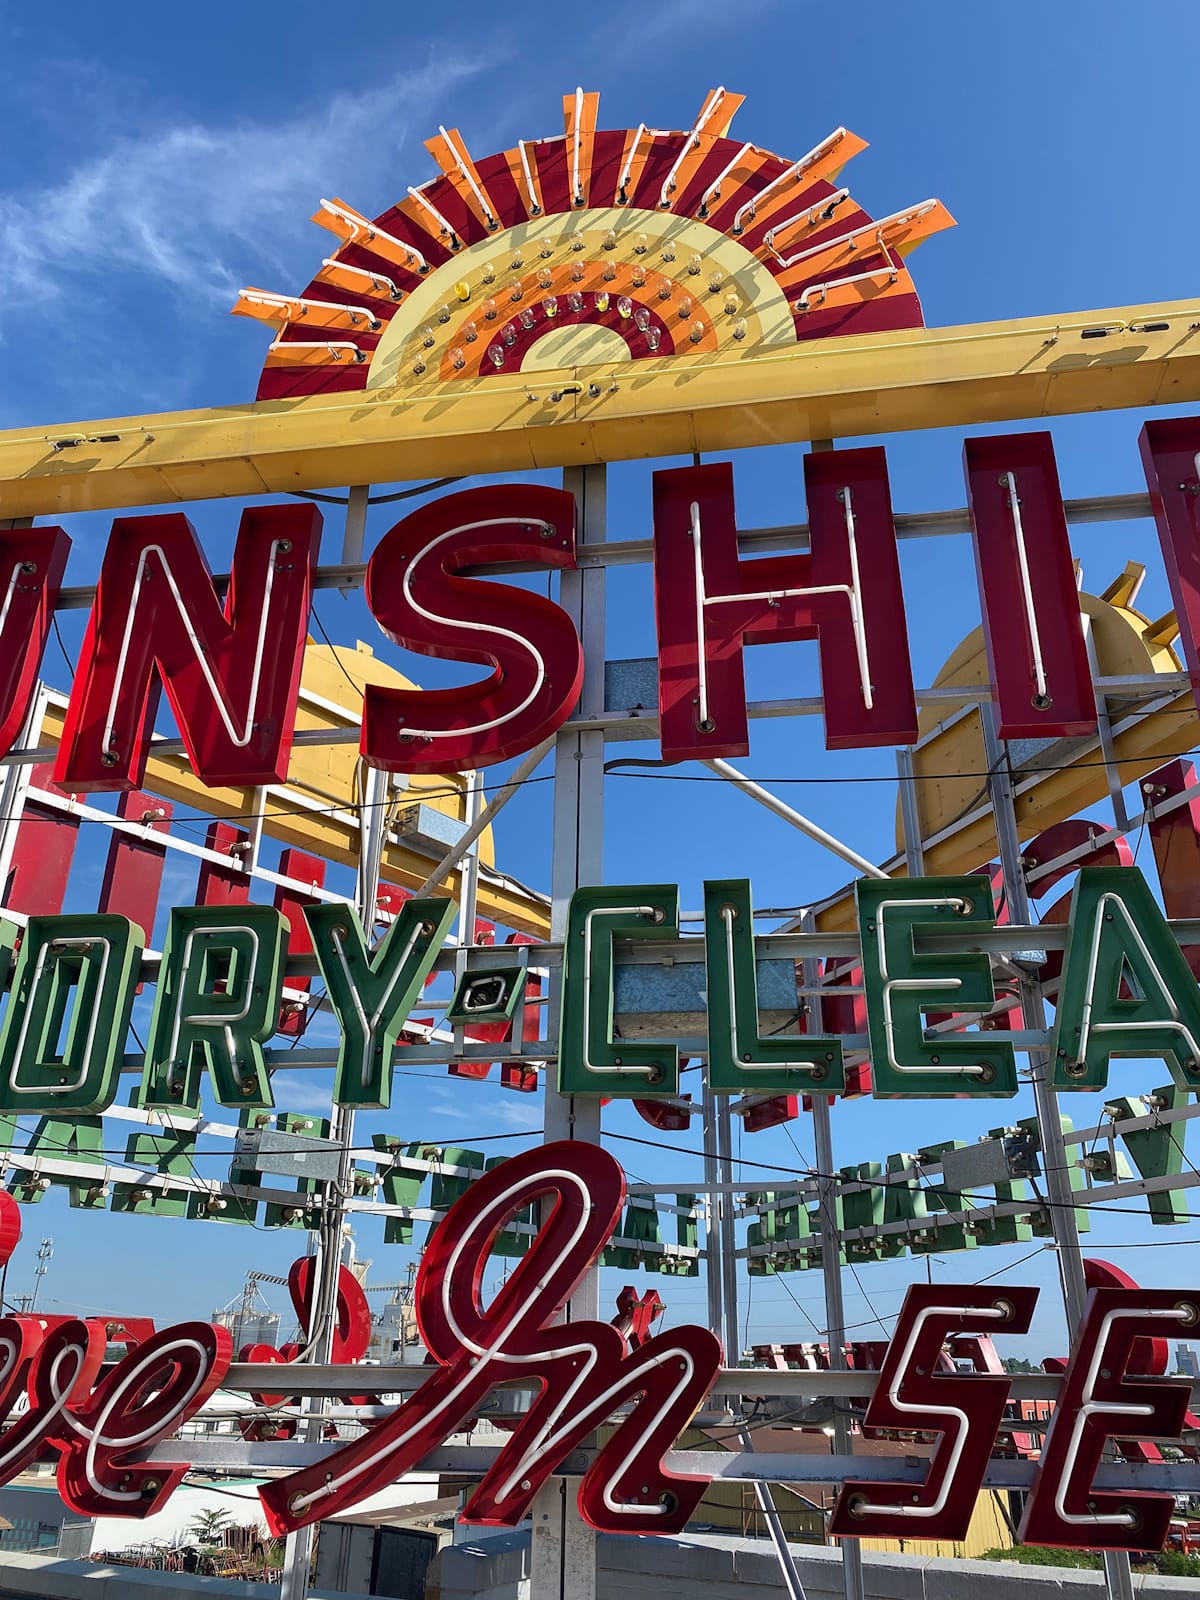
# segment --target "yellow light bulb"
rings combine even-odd
[[[455,284],[454,289],[455,294],[458,300],[465,303],[470,298],[471,290],[470,284],[464,280],[461,280]]]
[[[610,295],[605,291],[600,291],[595,298],[595,307],[598,313],[605,313],[609,310],[610,302]]]

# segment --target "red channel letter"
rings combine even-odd
[[[210,787],[261,785],[286,780],[321,517],[314,506],[273,506],[247,509],[242,515],[227,596],[222,607],[206,560],[189,520],[180,513],[122,518],[114,522],[70,700],[55,772],[56,781],[74,791],[129,789],[142,784],[161,684],[165,689],[190,760],[201,780]]]
[[[965,440],[964,457],[988,660],[998,696],[1001,738],[1083,735],[1096,728],[1095,699],[1051,434],[1029,433]]]
[[[1139,443],[1187,667],[1192,679],[1193,691],[1200,705],[1200,417],[1147,422],[1142,429]]]
[[[745,755],[749,748],[742,649],[747,645],[817,639],[828,749],[913,742],[917,720],[884,450],[873,448],[811,454],[804,459],[811,553],[739,560],[731,465],[724,463],[659,472],[654,474],[654,558],[662,753],[668,761]]]
[[[668,1472],[661,1460],[706,1394],[721,1365],[721,1343],[708,1330],[690,1325],[648,1338],[632,1354],[616,1327],[583,1321],[553,1327],[554,1318],[616,1230],[626,1189],[620,1165],[602,1148],[562,1141],[507,1159],[470,1186],[438,1227],[424,1253],[416,1285],[417,1316],[425,1342],[440,1370],[390,1416],[334,1454],[260,1491],[270,1527],[276,1535],[328,1516],[394,1481],[475,1413],[495,1384],[518,1378],[541,1390],[465,1508],[465,1521],[511,1526],[521,1521],[541,1485],[568,1452],[626,1401],[634,1403],[583,1478],[579,1493],[580,1512],[593,1526],[609,1532],[667,1533],[684,1528],[709,1480]],[[491,1247],[509,1219],[546,1194],[556,1201],[529,1250],[486,1310],[479,1299]]]
[[[1035,1288],[1007,1288],[1001,1293],[979,1287],[916,1285],[909,1288],[870,1403],[864,1417],[864,1428],[930,1431],[940,1434],[925,1483],[915,1490],[912,1485],[846,1481],[839,1495],[829,1529],[833,1535],[859,1537],[960,1538],[965,1536],[1011,1387],[1009,1377],[944,1375],[936,1372],[942,1348],[950,1333],[1027,1332],[1038,1294]]]
[[[0,534],[0,753],[6,753],[15,745],[29,708],[59,592],[71,541],[63,529],[55,526],[6,530]]]
[[[1191,1382],[1139,1375],[1131,1379],[1127,1372],[1139,1343],[1149,1337],[1191,1333],[1200,1323],[1200,1297],[1192,1291],[1104,1288],[1091,1291],[1018,1536],[1022,1542],[1072,1548],[1157,1550],[1163,1545],[1174,1509],[1173,1496],[1125,1490],[1118,1493],[1098,1492],[1092,1484],[1109,1439],[1176,1441],[1182,1432],[1190,1400]],[[1143,1357],[1137,1365],[1154,1365]]]
[[[426,691],[367,685],[361,751],[368,764],[390,771],[423,773],[486,767],[531,750],[561,727],[578,699],[583,670],[582,647],[570,617],[560,606],[531,591],[464,576],[466,570],[483,565],[530,564],[558,569],[575,566],[575,503],[571,493],[542,486],[517,484],[467,490],[432,501],[393,526],[368,563],[365,585],[367,603],[383,631],[399,645],[428,656],[491,664],[491,676],[470,685]]]
[[[58,1337],[74,1340],[77,1323],[51,1334],[32,1374],[30,1389],[33,1414],[54,1421],[48,1439],[60,1452],[57,1478],[60,1495],[72,1509],[86,1516],[146,1517],[160,1509],[191,1468],[189,1464],[131,1460],[129,1456],[171,1436],[198,1411],[219,1385],[231,1361],[232,1341],[229,1330],[201,1321],[167,1327],[132,1349],[83,1401],[60,1410],[55,1404],[56,1372],[49,1353]],[[93,1330],[103,1354],[104,1335]]]

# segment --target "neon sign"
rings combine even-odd
[[[805,457],[809,552],[748,560],[738,556],[732,471],[725,463],[654,474],[654,553],[661,744],[667,760],[710,759],[749,750],[742,650],[757,643],[817,639],[829,748],[889,745],[916,738],[916,712],[884,450],[860,448]],[[189,523],[179,514],[119,518],[113,526],[68,708],[54,779],[75,792],[136,787],[144,773],[159,684],[164,685],[196,773],[207,786],[279,783],[286,777],[320,516],[313,507],[275,506],[243,513],[227,596],[221,601]],[[578,698],[584,656],[573,622],[562,608],[542,596],[470,575],[480,566],[567,570],[577,559],[573,498],[563,490],[508,483],[450,494],[409,515],[385,535],[366,567],[365,598],[385,634],[416,652],[491,666],[490,676],[462,687],[421,691],[369,686],[365,693],[361,753],[370,766],[414,774],[486,767],[536,748],[564,724]],[[1092,731],[1096,722],[1050,435],[1027,434],[966,441],[966,464],[990,667],[997,684],[1004,736],[1057,736]],[[0,613],[0,745],[13,748],[32,692],[70,542],[60,528],[0,533],[0,570],[10,570],[8,597]],[[1195,483],[1200,418],[1145,426],[1142,445],[1188,661],[1197,675],[1191,572],[1197,498],[1170,485]]]
[[[615,1232],[626,1194],[622,1168],[599,1147],[559,1141],[502,1161],[472,1184],[440,1223],[419,1268],[415,1300],[421,1331],[436,1367],[410,1398],[318,1462],[269,1483],[259,1492],[273,1533],[284,1533],[346,1508],[401,1477],[473,1416],[497,1384],[515,1383],[537,1392],[466,1506],[465,1520],[503,1526],[520,1523],[540,1487],[588,1433],[616,1415],[616,1430],[583,1471],[578,1496],[581,1515],[602,1532],[678,1533],[695,1512],[711,1477],[672,1470],[668,1452],[713,1385],[723,1361],[719,1339],[698,1325],[651,1334],[652,1306],[638,1318],[627,1305],[614,1324],[555,1320]],[[146,1517],[160,1509],[191,1468],[187,1461],[155,1462],[153,1449],[196,1415],[227,1374],[233,1353],[228,1330],[200,1322],[157,1330],[143,1320],[124,1325],[127,1354],[102,1373],[111,1324],[105,1319],[17,1316],[0,1320],[0,1482],[8,1482],[48,1447],[58,1453],[58,1488],[70,1508],[88,1516]],[[1096,1494],[1090,1483],[1109,1439],[1177,1441],[1189,1417],[1190,1384],[1163,1378],[1144,1336],[1187,1331],[1200,1323],[1200,1299],[1193,1291],[1093,1288],[1026,1509],[1022,1537],[1058,1545],[1151,1550],[1164,1541],[1174,1500],[1165,1493]],[[881,1373],[863,1425],[936,1435],[926,1480],[917,1488],[856,1478],[844,1482],[830,1527],[843,1538],[901,1534],[954,1538],[965,1534],[1009,1397],[1010,1379],[999,1371],[962,1375],[942,1353],[948,1337],[1026,1332],[1039,1291],[1031,1287],[910,1286],[890,1345],[875,1350]],[[491,1250],[513,1216],[548,1197],[553,1202],[529,1250],[488,1307],[481,1303],[482,1280]],[[370,1322],[360,1288],[342,1273],[335,1360],[351,1361],[363,1353]],[[0,1191],[0,1255],[7,1258],[19,1239],[19,1208]],[[304,1319],[311,1313],[312,1261],[302,1261],[291,1272],[292,1296]],[[296,1349],[253,1346],[242,1357],[274,1365],[281,1383]],[[257,1420],[243,1431],[251,1442],[290,1436],[294,1423]],[[283,1393],[254,1396],[259,1404],[282,1405]]]

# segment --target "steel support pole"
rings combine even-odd
[[[1063,1136],[1057,1094],[1048,1082],[1048,1053],[1030,1053],[1030,1069],[1053,1232],[1069,1335],[1073,1339],[1083,1317],[1087,1293],[1082,1254],[1075,1212],[1075,1196],[1071,1186],[1069,1158]],[[996,707],[991,703],[979,706],[989,776],[988,783],[1010,920],[1027,926],[1031,919],[1006,748],[999,737]],[[1130,1560],[1125,1552],[1104,1552],[1104,1571],[1110,1600],[1134,1600]],[[1019,979],[1019,995],[1025,1028],[1045,1028],[1048,1020],[1040,983],[1032,975]]]
[[[315,1287],[308,1329],[309,1347],[302,1358],[321,1365],[331,1363],[337,1320],[337,1288],[341,1265],[345,1203],[350,1194],[355,1113],[352,1107],[333,1107],[330,1136],[341,1143],[338,1180],[327,1188],[316,1252]],[[366,782],[359,813],[360,837],[355,905],[369,945],[375,917],[380,869],[386,835],[386,804],[389,774],[375,769],[366,769]],[[308,1600],[314,1529],[310,1524],[287,1536],[279,1600]],[[319,1440],[326,1399],[318,1395],[308,1404],[307,1439]]]
[[[831,1370],[844,1372],[848,1367],[845,1346],[845,1314],[842,1287],[837,1201],[831,1120],[831,1103],[828,1095],[812,1095],[813,1132],[819,1203],[818,1214],[826,1313],[826,1332]],[[846,1600],[866,1600],[861,1549],[857,1539],[842,1540],[843,1581]],[[852,1452],[852,1435],[844,1407],[833,1414],[835,1454],[848,1457]],[[816,991],[820,976],[817,961],[809,956],[803,963],[805,989]],[[814,993],[810,1002],[813,1014],[809,1031],[823,1029],[819,998]],[[815,922],[810,911],[801,918],[803,931],[814,932]]]
[[[551,940],[560,942],[565,936],[570,898],[576,888],[603,881],[603,784],[604,738],[602,731],[562,732],[556,738],[551,881]],[[552,1476],[533,1502],[530,1565],[530,1600],[596,1600],[596,1535],[579,1514],[569,1479]],[[582,566],[562,574],[559,601],[574,621],[584,647],[585,669],[578,711],[582,715],[599,715],[604,707],[605,618],[605,569]],[[547,1072],[545,1090],[545,1140],[568,1139],[599,1143],[601,1107],[597,1098],[558,1095],[553,1072]],[[604,543],[606,475],[604,466],[566,469],[562,482],[576,499],[577,548]],[[599,1319],[599,1271],[589,1271],[564,1310],[565,1321]],[[553,969],[550,988],[550,1017],[558,1015],[561,973]]]

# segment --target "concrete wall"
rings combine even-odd
[[[65,1562],[33,1555],[0,1556],[0,1600],[136,1600],[279,1600],[279,1588],[277,1584],[243,1583],[184,1574],[174,1574],[87,1562]],[[313,1600],[362,1600],[330,1590],[313,1590]]]
[[[597,1600],[728,1600],[778,1600],[783,1591],[777,1565],[768,1543],[704,1535],[671,1539],[601,1536]],[[864,1561],[868,1600],[1000,1600],[1103,1600],[1105,1591],[1102,1573],[1001,1563],[868,1554]],[[522,1534],[443,1548],[431,1568],[426,1600],[528,1600],[528,1542]],[[793,1554],[808,1600],[844,1600],[840,1551],[797,1545]],[[1195,1579],[1133,1576],[1137,1600],[1181,1600],[1198,1594]]]

